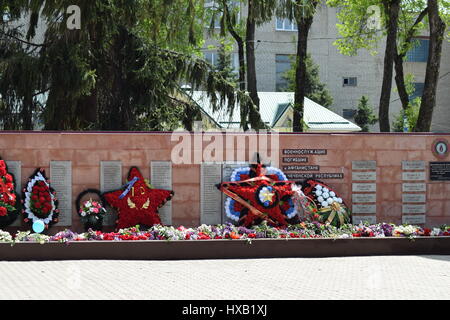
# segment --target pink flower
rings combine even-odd
[[[98,212],[99,214],[99,209],[98,208],[94,208],[93,212],[97,214]]]

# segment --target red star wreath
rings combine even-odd
[[[270,174],[262,164],[258,163],[250,168],[249,175],[244,174],[240,176],[245,179],[239,181],[225,182],[217,186],[219,190],[225,193],[234,203],[233,207],[240,211],[239,224],[249,227],[264,220],[270,225],[283,227],[288,225],[289,221],[292,216],[287,211],[291,211],[295,210],[290,205],[292,201],[291,198],[294,193],[292,187],[295,182],[287,181],[280,181],[276,175]]]
[[[157,210],[173,197],[174,192],[169,190],[153,189],[148,185],[137,167],[132,167],[128,176],[128,183],[120,190],[105,193],[104,197],[109,204],[118,210],[117,228],[120,229],[132,227],[139,225],[150,226],[162,224]]]

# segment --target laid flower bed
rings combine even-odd
[[[130,241],[155,240],[166,241],[183,240],[187,241],[221,239],[238,239],[251,241],[253,239],[287,239],[310,238],[339,238],[337,239],[368,237],[374,238],[391,237],[406,237],[410,238],[436,236],[450,236],[450,226],[443,226],[431,229],[408,225],[398,226],[384,223],[373,225],[364,224],[356,225],[347,224],[339,228],[315,222],[305,222],[290,226],[284,229],[271,227],[265,223],[251,228],[239,227],[230,224],[214,226],[204,225],[194,228],[186,228],[182,226],[177,228],[158,225],[146,230],[140,230],[139,226],[126,229],[122,229],[117,232],[106,233],[91,230],[80,234],[68,230],[60,232],[53,236],[49,236],[41,234],[33,234],[29,231],[19,232],[13,236],[6,232],[0,230],[0,242],[5,243],[35,242],[39,243],[85,241]]]

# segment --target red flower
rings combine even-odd
[[[0,167],[0,176],[5,176],[7,173],[6,169],[4,167]]]
[[[11,183],[13,182],[13,178],[10,174],[6,174],[5,177],[7,183]]]
[[[33,205],[38,209],[42,208],[41,207],[41,203],[39,202],[37,202]]]
[[[256,234],[254,233],[250,233],[252,234],[248,234],[248,238],[256,238]]]
[[[0,216],[2,217],[7,215],[7,209],[4,207],[0,207]]]

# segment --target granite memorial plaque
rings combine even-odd
[[[308,157],[283,157],[283,163],[308,163],[309,161]]]
[[[402,170],[407,171],[415,171],[413,170],[424,171],[425,169],[425,161],[402,161]]]
[[[242,168],[246,168],[250,165],[249,164],[245,162],[225,162],[222,166],[222,182],[227,182],[231,181],[231,176],[235,169]],[[226,201],[228,197],[222,193],[222,222],[230,221],[225,212],[225,201]]]
[[[71,226],[72,224],[72,166],[72,161],[50,161],[50,176],[51,186],[55,189],[56,193],[59,203],[58,207],[60,211],[59,218],[58,226]]]
[[[365,214],[376,214],[376,204],[353,204],[352,209],[352,213]]]
[[[202,163],[201,168],[201,224],[213,225],[222,223],[222,193],[216,188],[216,184],[222,181],[222,165],[213,163]]]
[[[287,171],[320,171],[320,166],[316,165],[287,165],[289,166],[284,166],[282,167],[282,171],[286,172]]]
[[[376,183],[353,183],[352,186],[352,191],[355,192],[376,192],[377,190],[377,188]]]
[[[375,193],[371,193],[373,194],[353,194],[352,197],[352,202],[355,203],[376,203],[376,199],[377,197]]]
[[[102,193],[111,191],[118,190],[122,187],[122,161],[100,161],[100,190]],[[108,205],[107,209],[109,213],[104,216],[103,223],[106,226],[114,226],[118,216],[116,210]]]
[[[431,162],[430,165],[430,180],[433,181],[450,181],[450,162]]]
[[[284,149],[283,151],[283,155],[327,155],[327,150],[325,149]]]
[[[154,188],[159,189],[172,190],[172,163],[169,161],[151,161],[150,165],[151,171],[151,179],[150,183]],[[158,210],[161,221],[164,225],[172,225],[172,201],[168,201],[165,205]]]
[[[324,179],[336,180],[340,180],[344,179],[344,174],[342,173],[286,173],[286,177],[290,180],[298,180],[315,179],[319,180]]]
[[[8,172],[12,174],[14,176],[15,182],[15,190],[17,194],[21,196],[22,194],[21,186],[22,182],[21,175],[21,168],[22,166],[21,161],[5,161],[8,169]],[[11,226],[16,227],[21,226],[21,216],[19,213],[19,215],[15,221],[11,224]]]
[[[374,171],[372,172],[352,172],[352,180],[355,181],[376,181],[377,177],[377,173]]]
[[[405,192],[426,192],[426,184],[424,183],[403,183],[402,186],[402,191]]]
[[[405,224],[417,225],[418,224],[425,224],[426,222],[426,216],[424,215],[406,215],[402,217],[402,223]]]
[[[426,212],[426,205],[424,204],[417,205],[413,204],[403,204],[403,211],[402,209],[403,214],[425,214]]]
[[[352,161],[352,169],[355,170],[376,170],[377,164],[377,162],[373,160],[368,160],[370,161]]]
[[[426,180],[426,176],[425,172],[404,172],[403,171],[402,176],[403,181],[422,181]]]
[[[377,222],[376,215],[360,216],[354,216],[353,214],[352,219],[353,224],[359,224],[363,223],[376,224]]]
[[[403,194],[402,197],[403,203],[425,203],[426,201],[426,195],[424,194]]]

